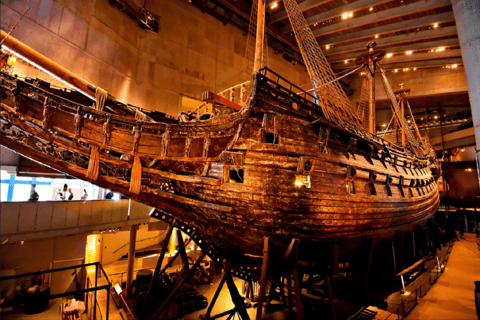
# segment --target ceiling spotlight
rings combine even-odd
[[[383,125],[382,123],[382,127],[386,127],[386,126],[385,122]]]
[[[444,47],[440,47],[434,50],[437,52],[445,51],[447,49]]]
[[[465,148],[463,148],[462,147],[461,152],[465,152]]]
[[[342,18],[344,19],[348,18],[348,13],[344,13],[343,15],[342,13]]]
[[[438,119],[438,116],[436,115],[435,114],[434,119]]]
[[[406,51],[407,56],[408,55],[411,55],[412,53],[412,51]]]
[[[348,60],[345,60],[344,63],[347,64],[348,62]]]
[[[452,67],[453,68],[457,68],[457,64],[453,64]]]
[[[404,68],[403,71],[406,72],[410,70],[409,68]]]
[[[394,72],[397,73],[398,71],[398,69],[395,69]]]
[[[425,118],[421,117],[420,120],[423,120]]]
[[[375,35],[375,38],[378,38],[379,36],[380,35]]]
[[[279,3],[275,2],[271,5],[271,9],[275,9],[278,5],[278,4]]]
[[[393,54],[391,53],[387,53],[386,56],[386,58],[388,58],[392,57]]]
[[[365,75],[365,72],[361,72],[360,75]]]
[[[351,17],[353,17],[353,13],[351,11],[348,16]]]
[[[20,244],[23,245],[25,243],[22,239],[22,241],[20,241]]]
[[[373,11],[373,7],[371,7],[370,6],[369,11]]]
[[[406,121],[410,124],[411,122],[411,120]]]
[[[418,69],[416,68],[412,69],[415,71]]]
[[[438,24],[436,22],[433,27],[436,28],[438,28]]]
[[[327,50],[330,49],[330,45],[326,45],[326,48]]]

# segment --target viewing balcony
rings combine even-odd
[[[139,224],[148,223],[151,219],[149,215],[151,207],[129,200],[122,200],[61,201],[15,202],[0,202],[0,209],[1,241],[15,242],[65,236],[92,231],[105,230]]]

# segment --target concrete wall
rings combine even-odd
[[[122,231],[115,233],[104,233],[103,236],[102,261],[101,260],[102,265],[114,262],[118,260],[123,256],[127,254],[129,249],[130,231]],[[166,230],[158,231],[148,231],[148,226],[141,225],[137,231],[135,249],[138,250],[154,245],[159,244],[165,238]],[[120,270],[117,272],[122,272],[127,270]]]
[[[1,270],[15,270],[15,274],[21,274],[70,266],[82,264],[85,256],[85,246],[87,233],[65,237],[48,239],[36,241],[25,241],[23,245],[19,243],[2,245],[0,250],[1,256]],[[71,274],[72,270],[51,274],[48,281],[51,287],[51,294],[55,294],[68,291],[75,290],[75,285],[74,278]],[[24,284],[28,288],[33,285],[32,281],[33,277],[27,277],[25,278],[19,278],[14,281],[9,281],[8,286],[2,284],[2,291],[5,291],[7,301],[13,300],[13,292],[9,286]],[[80,274],[81,270],[76,271]]]
[[[225,25],[208,14],[204,14],[185,0],[179,1],[164,0],[147,1],[147,9],[160,17],[160,30],[158,34],[150,33],[139,28],[135,22],[118,9],[109,5],[108,0],[81,0],[77,1],[59,0],[1,0],[1,28],[8,31],[17,21],[29,5],[31,8],[12,35],[46,56],[94,84],[100,86],[121,100],[144,108],[162,111],[177,116],[182,106],[182,94],[200,98],[203,91],[209,90],[217,92],[243,81],[243,75],[246,64],[244,57],[245,53],[246,39],[241,30],[231,25]],[[309,83],[307,74],[302,66],[294,66],[269,49],[270,67],[280,72],[288,79],[299,85]]]

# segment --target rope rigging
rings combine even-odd
[[[357,116],[357,112],[350,103],[345,93],[336,79],[334,73],[324,55],[295,0],[284,0],[284,4],[296,38],[316,94],[319,98],[321,108],[327,119],[336,124],[347,126],[351,124],[359,128],[363,128],[361,121]]]

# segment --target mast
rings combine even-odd
[[[401,111],[402,114],[405,118],[405,107],[404,109],[405,103],[405,92],[403,89],[404,83],[403,83],[401,84],[400,85],[401,89],[400,93]],[[401,136],[402,146],[404,146],[405,148],[406,142],[405,131],[403,127],[401,129]]]
[[[257,22],[256,35],[256,45],[255,49],[254,68],[253,73],[257,73],[262,67],[263,47],[264,38],[265,16],[265,0],[253,0],[258,2]]]
[[[367,75],[368,86],[369,90],[369,98],[368,102],[369,110],[368,115],[369,113],[369,132],[376,135],[375,100],[375,83],[374,76],[375,78],[376,61],[372,59],[368,59],[368,67],[369,71]],[[368,43],[367,47],[369,51],[369,56],[373,51],[375,43]]]

